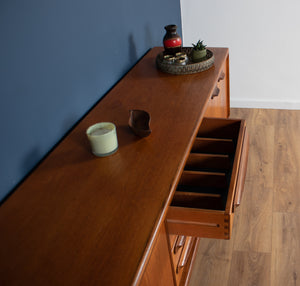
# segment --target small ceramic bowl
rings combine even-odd
[[[150,117],[149,113],[143,110],[129,110],[130,113],[129,122],[128,121],[129,126],[136,135],[140,137],[145,137],[149,136],[151,132],[150,125]]]

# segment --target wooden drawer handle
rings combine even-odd
[[[249,147],[249,138],[246,128],[245,131],[242,150],[242,151],[239,168],[238,177],[236,185],[236,191],[234,201],[234,208],[239,206],[241,202],[244,186],[245,179],[247,168],[248,155]]]
[[[180,257],[177,267],[176,272],[178,273],[180,269],[186,265],[189,258],[190,253],[191,251],[193,239],[194,238],[190,236],[186,238],[186,242],[183,250]]]
[[[211,97],[212,100],[213,98],[218,96],[220,92],[220,89],[216,86]]]
[[[225,77],[225,73],[222,71],[218,79],[218,81],[219,83],[222,79],[223,81]]]
[[[184,246],[186,238],[185,236],[178,236],[175,243],[173,251],[174,254],[176,254],[180,248]]]

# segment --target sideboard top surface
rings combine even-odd
[[[157,228],[165,214],[166,208],[174,192],[176,184],[196,131],[202,119],[206,105],[212,92],[223,62],[228,55],[228,48],[211,48],[215,56],[215,66],[205,72],[189,75],[174,75],[163,73],[156,68],[155,59],[162,48],[158,47],[151,49],[124,78],[101,100],[18,188],[0,208],[0,285],[18,285],[27,283],[34,285],[130,285],[135,278],[147,251],[150,247]],[[119,146],[118,152],[109,157],[99,158],[92,156],[85,132],[89,125],[102,121],[108,121],[116,123]],[[148,137],[141,139],[135,136],[128,127],[129,109],[144,109],[150,113],[152,134]]]

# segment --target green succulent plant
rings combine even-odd
[[[203,44],[203,39],[201,42],[200,40],[195,44],[191,44],[193,45],[193,49],[196,50],[205,50],[206,49],[206,45]]]

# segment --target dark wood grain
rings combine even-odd
[[[139,280],[139,275],[154,241],[154,236],[165,215],[166,207],[172,198],[178,179],[209,100],[220,72],[221,65],[228,55],[228,48],[211,49],[215,55],[215,64],[213,68],[201,73],[183,76],[176,76],[160,72],[155,65],[155,58],[162,48],[154,48],[125,76],[51,153],[0,208],[0,285],[128,285]],[[91,125],[103,121],[110,121],[116,124],[119,144],[119,150],[112,156],[101,158],[93,157],[84,131]],[[143,109],[150,113],[152,134],[143,140],[135,136],[127,126],[130,109]]]

